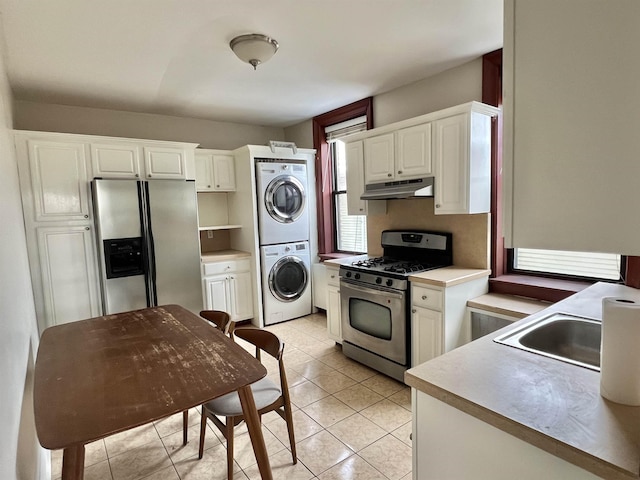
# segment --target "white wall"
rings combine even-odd
[[[373,106],[374,128],[468,102],[482,100],[482,56],[462,65],[433,76],[393,90],[373,96]],[[287,141],[293,141],[300,147],[313,148],[312,118],[284,129],[284,133]]]
[[[49,477],[49,454],[39,446],[36,437],[33,418],[32,381],[33,366],[38,344],[38,337],[27,255],[16,161],[13,149],[13,141],[9,130],[12,126],[11,96],[6,75],[5,61],[3,54],[0,58],[0,254],[0,430],[0,478],[9,480],[18,479],[44,479]]]
[[[200,119],[92,108],[39,103],[26,101],[15,101],[14,106],[14,125],[16,129],[123,137],[199,143],[202,148],[233,149],[249,144],[266,145],[269,140],[284,140],[284,130],[280,128],[249,125]]]

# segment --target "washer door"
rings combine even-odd
[[[304,212],[306,197],[303,184],[296,178],[288,175],[278,177],[270,182],[265,191],[264,199],[266,210],[273,219],[281,223],[292,223]]]
[[[300,258],[293,256],[288,256],[282,258],[276,262],[269,273],[268,282],[271,293],[278,299],[285,302],[291,302],[301,297],[307,286],[308,278],[308,272],[303,262]]]

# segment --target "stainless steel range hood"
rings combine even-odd
[[[433,197],[433,187],[434,181],[433,177],[424,178],[375,184],[365,185],[365,192],[359,197],[363,200],[373,200],[396,199],[415,197]]]

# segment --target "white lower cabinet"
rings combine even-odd
[[[40,260],[39,271],[41,278],[44,314],[48,321],[47,326],[51,326],[101,315],[101,303],[98,289],[99,281],[97,274],[97,258],[94,246],[93,228],[87,225],[73,226],[63,226],[36,227],[37,246]]]
[[[471,328],[467,312],[466,305],[468,300],[480,296],[488,291],[488,275],[465,282],[446,287],[412,283],[411,288],[411,331],[412,366],[416,366],[466,343],[471,340]]]
[[[341,308],[339,282],[338,268],[327,267],[327,329],[328,337],[338,343],[342,343],[341,318]]]
[[[251,274],[249,270],[250,261],[246,259],[236,261],[210,262],[203,265],[204,279],[203,277],[205,308],[209,310],[220,310],[229,313],[233,321],[250,319],[254,316]]]
[[[412,475],[413,480],[434,479],[450,480],[465,479],[488,480],[509,480],[514,479],[535,480],[544,478],[570,480],[595,480],[599,478],[589,472],[453,407],[413,388],[412,393],[413,428],[412,435],[413,464]]]

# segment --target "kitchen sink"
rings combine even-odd
[[[563,313],[554,313],[548,316],[531,321],[514,330],[495,338],[495,342],[570,363],[594,370],[600,371],[601,321],[589,318]]]

